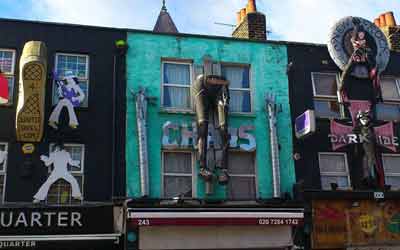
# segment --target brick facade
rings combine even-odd
[[[387,38],[389,43],[389,46],[392,51],[400,52],[400,26],[391,27],[387,26],[383,27],[380,27]]]
[[[264,41],[267,39],[266,30],[266,18],[264,14],[257,12],[253,12],[255,13],[249,13],[237,27],[233,32],[232,36],[236,38],[240,38],[260,41]]]

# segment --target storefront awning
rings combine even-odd
[[[302,225],[304,216],[303,211],[283,212],[245,211],[247,212],[239,211],[212,211],[208,212],[200,211],[137,211],[128,209],[128,218],[130,226],[149,226],[172,225],[196,225],[200,226],[215,225],[259,225],[272,226],[289,225],[293,226]]]

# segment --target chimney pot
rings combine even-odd
[[[393,12],[388,12],[384,14],[386,25],[390,27],[395,27],[396,25],[395,17],[394,16]]]
[[[380,18],[380,27],[385,27],[386,25],[385,14],[381,14],[379,18]]]
[[[242,8],[240,12],[241,16],[241,23],[243,21],[246,16],[246,8]]]
[[[380,18],[375,18],[374,23],[377,27],[381,27],[380,22]]]

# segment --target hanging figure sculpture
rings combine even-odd
[[[377,144],[376,139],[376,135],[373,126],[371,116],[369,111],[359,111],[356,118],[356,126],[353,131],[357,134],[360,134],[360,137],[363,138],[362,147],[362,163],[363,177],[363,181],[366,186],[373,187],[377,187],[377,180],[376,171],[379,167],[378,165],[379,163],[377,158],[376,149]]]
[[[217,113],[218,123],[218,128],[221,138],[222,153],[221,160],[217,162],[216,168],[219,169],[218,180],[219,184],[227,184],[229,177],[227,168],[229,140],[228,123],[227,125],[229,102],[229,82],[224,77],[215,75],[210,75],[207,73],[211,72],[212,62],[205,60],[204,64],[204,74],[198,76],[192,88],[194,99],[197,122],[198,137],[197,142],[199,163],[200,167],[199,174],[205,181],[210,182],[212,179],[213,173],[207,165],[207,148],[209,117],[211,116],[215,117],[215,113]]]
[[[46,181],[40,188],[34,196],[34,203],[37,203],[46,199],[49,190],[52,184],[56,183],[59,179],[63,179],[71,185],[72,193],[72,197],[78,200],[82,200],[82,196],[79,185],[75,177],[68,170],[68,165],[75,167],[80,168],[80,161],[76,161],[72,159],[70,153],[61,145],[56,145],[53,152],[51,152],[49,156],[42,155],[41,158],[47,168],[53,164],[54,168]]]
[[[60,99],[56,106],[52,112],[49,119],[49,126],[53,127],[54,129],[58,129],[59,119],[61,111],[64,107],[68,109],[69,122],[69,126],[74,129],[79,125],[76,114],[74,108],[79,106],[85,100],[85,95],[79,85],[79,82],[77,78],[72,72],[68,71],[64,77],[61,81],[56,80],[58,87],[58,94]]]
[[[345,82],[348,76],[358,67],[364,67],[367,71],[369,79],[372,81],[373,85],[374,92],[376,97],[380,98],[379,81],[379,73],[377,64],[375,59],[374,50],[370,46],[367,39],[367,33],[360,24],[358,19],[353,19],[354,27],[351,36],[350,41],[352,48],[352,53],[347,64],[346,65],[340,78],[339,91],[342,97],[342,100],[348,100],[347,94],[345,92]]]

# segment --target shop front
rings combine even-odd
[[[123,215],[121,207],[115,207],[111,205],[99,206],[55,207],[4,207],[0,208],[0,249],[38,249],[42,250],[53,249],[123,249],[122,236],[119,223]]]
[[[400,204],[398,200],[388,200],[380,199],[376,200],[354,199],[348,199],[344,200],[314,200],[312,203],[312,249],[335,249],[358,250],[389,250],[400,249]]]
[[[128,211],[128,228],[136,234],[137,244],[137,248],[142,250],[151,249],[270,249],[290,249],[293,245],[293,233],[297,227],[302,225],[303,221],[303,213],[302,209],[277,209],[271,210],[264,208],[253,208],[249,209],[237,208],[233,209],[221,208],[187,208],[183,209],[175,208],[164,208],[160,209],[154,208],[130,208]]]

